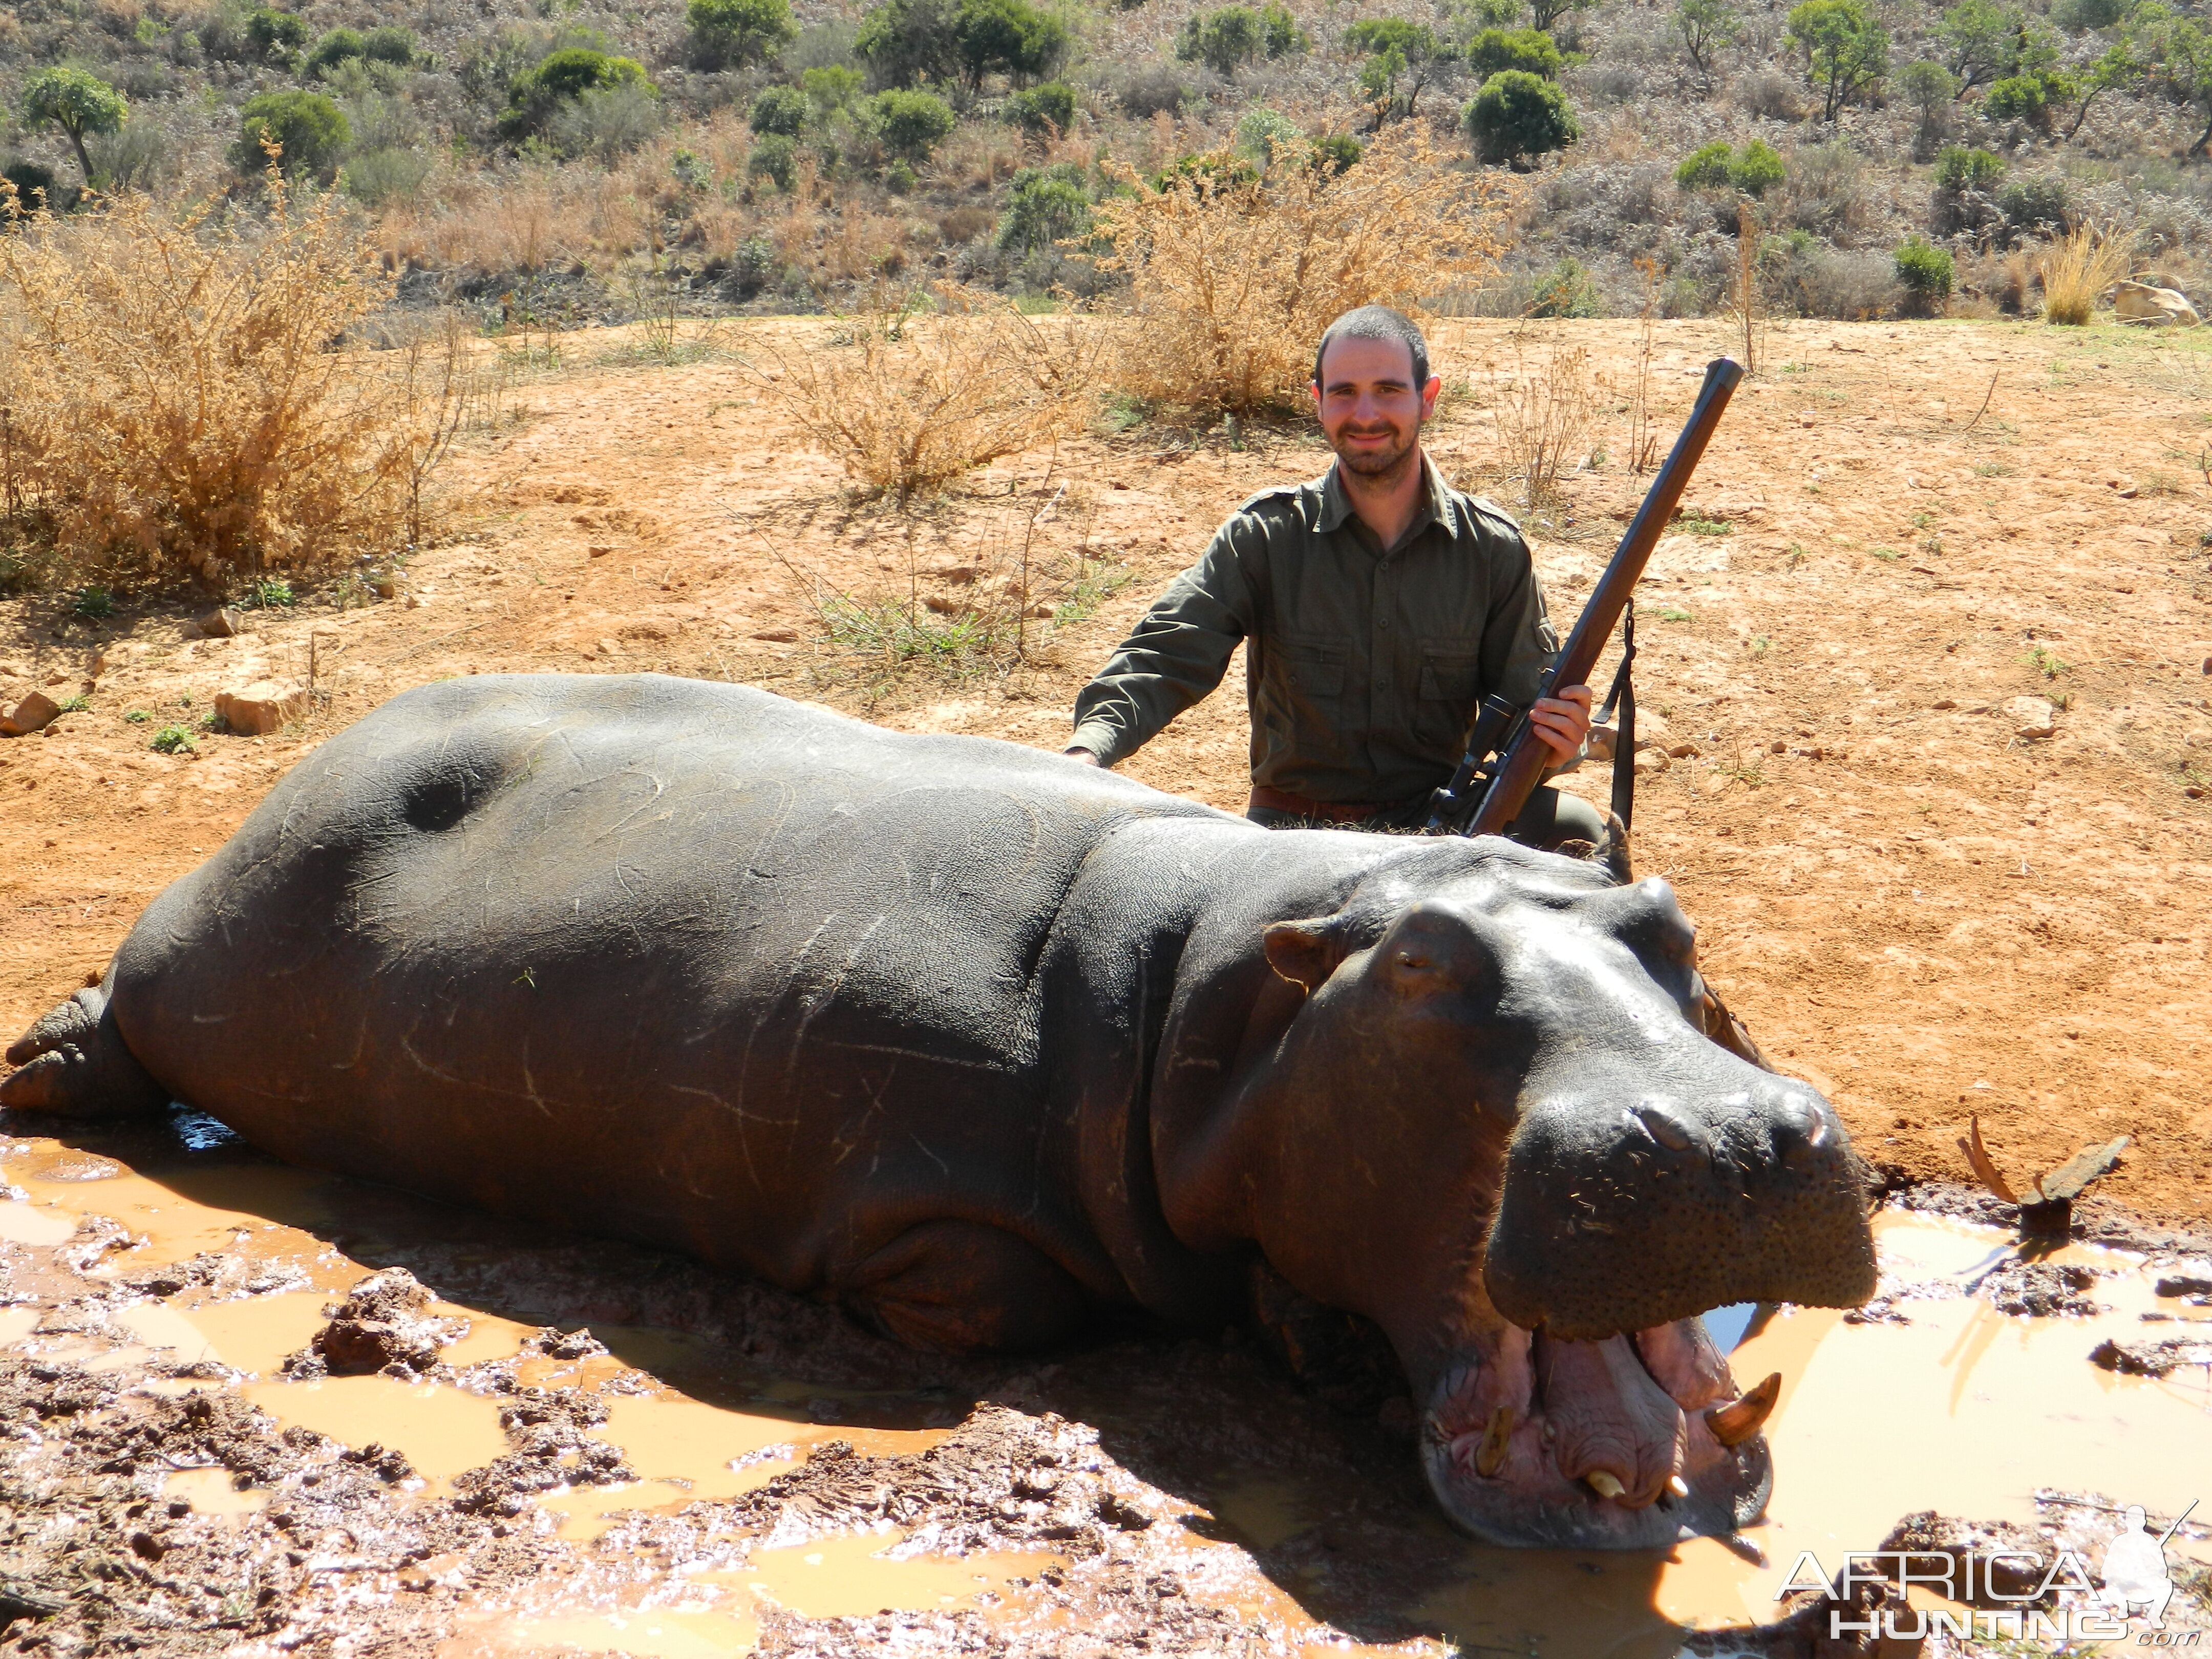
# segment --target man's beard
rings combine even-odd
[[[1417,457],[1419,429],[1418,424],[1400,447],[1386,450],[1364,450],[1347,453],[1344,447],[1332,444],[1340,465],[1347,472],[1376,484],[1387,485],[1397,483],[1411,467]]]

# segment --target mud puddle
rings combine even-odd
[[[204,1121],[181,1113],[161,1127],[0,1139],[0,1417],[18,1425],[0,1445],[0,1651],[313,1651],[394,1643],[443,1655],[1000,1650],[1012,1653],[1462,1651],[1672,1659],[1689,1635],[1769,1625],[1808,1551],[1831,1572],[1919,1510],[2065,1537],[2110,1538],[2130,1503],[2163,1523],[2212,1488],[2212,1365],[2130,1376],[2088,1362],[2099,1343],[2212,1334],[2203,1297],[2156,1290],[2207,1267],[2074,1244],[2026,1264],[1996,1230],[1893,1211],[1877,1220],[1885,1282],[1866,1316],[1792,1309],[1724,1310],[1710,1319],[1742,1383],[1780,1371],[1770,1518],[1738,1545],[1687,1540],[1667,1556],[1489,1550],[1451,1533],[1425,1496],[1390,1411],[1346,1416],[1299,1389],[1247,1337],[1127,1340],[1042,1363],[963,1364],[880,1344],[826,1310],[641,1251],[495,1223],[365,1185],[272,1164]],[[297,1364],[353,1286],[404,1267],[421,1283],[435,1354],[362,1374],[314,1375]],[[2168,1630],[2203,1624],[2209,1514],[2202,1508],[2166,1547],[2176,1584]],[[67,1611],[5,1623],[11,1583],[52,1589]],[[53,1517],[83,1516],[98,1547],[59,1552]]]

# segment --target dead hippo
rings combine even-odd
[[[196,1105],[284,1159],[679,1251],[836,1302],[907,1342],[954,1349],[1051,1344],[1113,1310],[1195,1325],[1237,1316],[1256,1253],[1305,1296],[1374,1321],[1389,1336],[1422,1411],[1427,1478],[1455,1522],[1496,1542],[1648,1547],[1751,1521],[1770,1486],[1759,1391],[1743,1401],[1695,1314],[1734,1302],[1856,1304],[1875,1282],[1862,1171],[1828,1103],[1707,1038],[1692,929],[1662,880],[1619,885],[1601,867],[1491,841],[1273,831],[1051,754],[991,739],[900,735],[747,689],[671,678],[542,677],[457,679],[406,693],[303,759],[216,855],[153,901],[106,972],[17,1042],[0,1104],[78,1115]]]

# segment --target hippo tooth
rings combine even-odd
[[[1618,1499],[1625,1493],[1626,1488],[1622,1482],[1608,1470],[1601,1469],[1591,1472],[1584,1477],[1588,1485],[1601,1497],[1609,1499]]]
[[[1669,1476],[1667,1485],[1667,1492],[1677,1500],[1686,1498],[1690,1495],[1690,1489],[1680,1473]]]
[[[1510,1405],[1499,1406],[1492,1413],[1475,1454],[1475,1467],[1479,1474],[1486,1478],[1494,1478],[1504,1465],[1509,1449],[1511,1433],[1516,1413]]]
[[[1705,1413],[1705,1421],[1714,1437],[1722,1445],[1733,1447],[1756,1434],[1777,1403],[1782,1382],[1781,1373],[1775,1372],[1732,1402],[1711,1407]]]

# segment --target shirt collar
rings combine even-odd
[[[1421,459],[1427,500],[1408,527],[1406,537],[1408,540],[1428,525],[1435,524],[1449,537],[1457,538],[1459,515],[1453,510],[1450,489],[1425,449]],[[1334,461],[1320,483],[1321,497],[1320,514],[1315,526],[1317,533],[1333,533],[1344,527],[1346,520],[1352,516],[1352,505],[1340,481],[1338,464]]]

